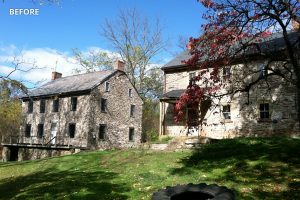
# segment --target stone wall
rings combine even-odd
[[[206,114],[202,128],[198,126],[199,134],[202,136],[220,139],[221,138],[228,138],[242,136],[282,135],[290,135],[299,134],[297,118],[296,92],[295,87],[289,84],[277,77],[275,78],[268,77],[268,81],[262,81],[250,90],[248,98],[248,93],[238,93],[218,99],[212,99],[212,105]],[[163,116],[161,120],[162,134],[173,135],[187,135],[187,129],[185,120],[182,124],[177,124],[173,121],[174,115],[172,102],[161,102],[162,106],[161,115]],[[239,79],[243,76],[245,84],[257,79],[260,74],[259,69],[263,62],[256,61],[249,64],[249,68],[245,70],[243,65],[235,65],[231,67],[233,71],[231,76],[232,80]],[[166,74],[166,92],[176,89],[183,89],[187,86],[188,78],[188,72],[177,72],[179,73]],[[259,104],[267,102],[270,106],[270,118],[267,120],[260,120]],[[223,106],[230,105],[230,109],[231,119],[225,119],[222,112]],[[224,87],[219,93],[223,92],[230,88],[237,86],[228,82],[224,82]],[[250,76],[246,75],[250,69],[258,72]]]
[[[119,73],[108,80],[110,87],[109,92],[105,91],[105,83],[102,84],[93,92],[90,105],[93,105],[92,109],[93,111],[91,117],[91,128],[92,136],[89,140],[92,148],[100,149],[117,148],[127,148],[138,147],[141,142],[141,137],[142,129],[141,125],[142,119],[142,100],[132,85],[127,77],[124,73]],[[104,140],[99,139],[99,128],[100,124],[107,124],[107,133]],[[100,104],[101,98],[107,99],[107,112],[101,112],[101,106]],[[129,141],[129,128],[134,128],[134,136],[132,141]],[[131,105],[135,105],[134,114],[131,118],[130,114],[130,109]],[[132,97],[129,97],[128,92],[130,88],[132,92]]]

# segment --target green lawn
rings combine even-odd
[[[285,138],[250,138],[242,139],[223,140],[215,144],[206,145],[200,151],[156,152],[143,150],[88,152],[73,155],[33,161],[0,163],[0,199],[138,199],[150,199],[153,192],[166,186],[189,183],[215,183],[226,186],[234,190],[238,199],[300,199],[300,140]]]

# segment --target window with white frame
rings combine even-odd
[[[230,105],[224,105],[222,109],[222,111],[224,119],[231,119]]]

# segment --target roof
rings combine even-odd
[[[271,53],[285,49],[286,46],[282,33],[275,33],[266,38],[260,43],[260,47],[262,52],[267,53],[267,52]],[[191,56],[188,50],[186,50],[164,65],[161,69],[163,70],[181,68],[179,67],[187,66],[181,61],[187,60],[192,57]],[[297,42],[299,38],[299,33],[294,31],[287,33],[289,34],[288,36],[291,43],[293,44]],[[250,49],[250,51],[246,53],[249,55],[258,53],[257,52]],[[241,45],[236,45],[239,46]]]
[[[179,89],[177,90],[173,90],[163,94],[162,98],[176,98],[176,99],[180,97],[183,92],[184,94],[185,90],[186,89]]]
[[[49,96],[53,95],[70,93],[75,92],[81,92],[90,90],[97,86],[110,77],[115,74],[118,70],[107,70],[105,71],[100,71],[83,74],[76,75],[59,78],[51,81],[47,83],[36,89],[31,90],[28,92],[28,96],[23,96],[20,98],[25,98],[29,96],[32,97],[45,96]]]

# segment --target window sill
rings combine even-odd
[[[271,123],[273,121],[270,119],[258,119],[257,122],[262,123]]]
[[[232,123],[234,122],[230,119],[225,119],[221,122],[226,123]]]
[[[101,113],[107,113],[107,111],[101,111]]]

